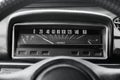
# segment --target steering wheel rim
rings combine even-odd
[[[42,77],[43,76],[45,75],[40,75],[44,73],[44,71],[45,71],[51,67],[54,67],[52,66],[57,65],[59,67],[58,65],[62,65],[60,64],[67,65],[72,65],[72,66],[77,68],[83,70],[83,72],[85,72],[84,74],[86,75],[87,74],[90,79],[91,80],[100,80],[96,73],[100,73],[99,69],[100,71],[100,69],[103,70],[105,69],[94,64],[84,60],[78,59],[76,59],[72,57],[59,56],[59,57],[50,58],[45,60],[39,61],[41,62],[36,63],[33,65],[21,71],[10,74],[0,74],[0,80],[38,80],[40,79],[36,79],[40,76],[41,79],[39,80],[43,80]],[[66,79],[64,80],[68,80],[70,79]],[[54,79],[49,79],[52,80]],[[84,79],[87,80],[89,79]],[[48,70],[47,72],[49,72]]]
[[[17,73],[10,74],[9,76],[9,74],[5,75],[4,74],[2,75],[1,73],[0,78],[0,80],[31,80],[31,76],[33,76],[36,70],[38,70],[42,66],[45,61],[46,65],[49,61],[53,60],[57,60],[62,59],[62,60],[66,59],[70,59],[78,62],[81,63],[86,66],[90,69],[95,73],[97,74],[95,75],[99,75],[97,76],[102,78],[100,79],[107,80],[109,76],[109,80],[119,80],[120,73],[120,69],[114,70],[116,69],[109,69],[101,67],[86,61],[82,60],[77,60],[71,57],[57,57],[55,58],[49,59],[39,62],[32,66],[24,70]],[[0,3],[0,20],[1,20],[11,13],[15,11],[16,10],[20,9],[21,7],[25,7],[24,6],[39,0],[2,0]],[[119,16],[120,16],[120,1],[118,0],[103,0],[105,1],[101,0],[91,0],[91,2],[92,2],[99,5],[104,8],[114,13]],[[25,72],[30,72],[29,74],[25,75],[24,71]],[[34,68],[35,68],[34,70],[30,70]],[[98,80],[96,77],[95,80]],[[36,68],[34,67],[37,66]],[[24,74],[21,74],[22,73]]]
[[[82,70],[87,70],[86,73],[87,71],[87,75],[88,73],[91,79],[92,77],[92,80],[119,80],[120,73],[120,69],[116,69],[101,67],[99,66],[84,60],[78,59],[76,59],[72,57],[59,56],[59,57],[50,58],[39,62],[25,69],[24,70],[9,74],[0,74],[0,80],[40,80],[36,78],[39,78],[39,74],[41,78],[43,75],[41,77],[42,71],[43,73],[45,69],[46,71],[46,67],[48,68],[54,64],[59,65],[55,63],[57,63],[63,61],[61,62],[65,62],[64,64],[68,64],[66,62],[67,62],[73,65],[74,66],[76,66],[76,64],[72,63],[74,64],[70,63],[71,61],[77,63],[79,64],[77,65],[81,68],[85,68]],[[42,80],[44,80],[43,78]],[[47,80],[49,80],[48,78]],[[68,78],[67,80],[69,80]],[[86,78],[85,80],[87,80]]]

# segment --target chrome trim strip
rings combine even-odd
[[[105,38],[106,36],[105,42],[106,44],[102,47],[104,48],[103,51],[103,57],[72,57],[74,58],[81,59],[79,58],[86,59],[107,59],[108,57],[108,27],[104,25],[100,24],[102,25],[98,24],[98,25],[93,24],[89,24],[77,23],[56,23],[48,22],[50,23],[42,22],[43,23],[39,22],[35,22],[31,23],[32,22],[28,23],[18,23],[13,26],[13,30],[12,34],[13,32],[12,36],[13,34],[12,39],[13,39],[12,42],[12,58],[15,59],[40,59],[51,58],[53,57],[38,57],[40,58],[36,57],[32,58],[34,57],[18,57],[14,56],[15,52],[14,53],[14,48],[15,42],[14,44],[15,40],[14,42],[15,32],[14,34],[15,26],[18,25],[31,25],[29,24],[33,25],[37,25],[44,24],[44,25],[53,24],[51,25],[57,24],[70,25],[85,25],[94,26],[92,25],[96,26],[100,26],[103,27],[101,26],[105,27],[106,31],[105,35],[106,33]]]
[[[111,12],[108,11],[104,9],[97,7],[83,7],[81,8],[61,8],[53,9],[55,8],[44,9],[46,8],[38,9],[24,9],[16,11],[16,12],[9,16],[9,21],[13,18],[19,16],[33,14],[47,13],[51,12],[55,12],[62,13],[60,12],[65,13],[69,13],[73,14],[71,13],[84,14],[89,14],[87,15],[91,14],[94,15],[103,16],[108,18],[112,20],[116,17],[116,15],[111,13]]]
[[[30,63],[24,63],[20,62],[22,63],[14,62],[0,62],[0,65],[6,65],[10,66],[8,65],[12,66],[21,65],[19,66],[24,66],[29,65],[27,66],[32,65],[34,64]]]
[[[18,66],[20,65],[21,66],[30,66],[36,64],[34,63],[28,63],[16,62],[0,62],[0,65],[7,65],[10,66],[8,65],[13,66],[19,65]],[[96,65],[105,66],[103,65],[108,66],[120,66],[120,64],[105,64],[101,63],[103,64],[97,64],[96,62]]]

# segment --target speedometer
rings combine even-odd
[[[101,44],[102,41],[101,36],[99,33],[99,31],[93,30],[88,30],[84,29],[86,30],[80,29],[43,29],[39,28],[41,29],[33,29],[31,32],[33,31],[33,33],[27,34],[23,34],[25,33],[20,34],[18,44],[20,45],[24,44],[24,45],[28,44],[39,45],[47,45],[45,44],[50,45],[90,45]]]

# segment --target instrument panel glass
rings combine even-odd
[[[31,29],[31,26],[29,29],[29,26],[23,28],[19,27],[18,28],[17,30],[16,29],[18,36],[19,34],[18,39],[18,44],[16,45],[101,45],[102,43],[102,37],[101,30],[85,28],[81,28],[81,26],[63,26],[59,27],[56,25],[57,26],[56,28],[54,24],[54,26],[49,26],[43,25],[39,27],[33,27],[33,25]],[[18,29],[20,31],[17,31]]]

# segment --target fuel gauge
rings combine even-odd
[[[98,44],[100,42],[99,39],[88,39],[88,43],[91,45]]]

